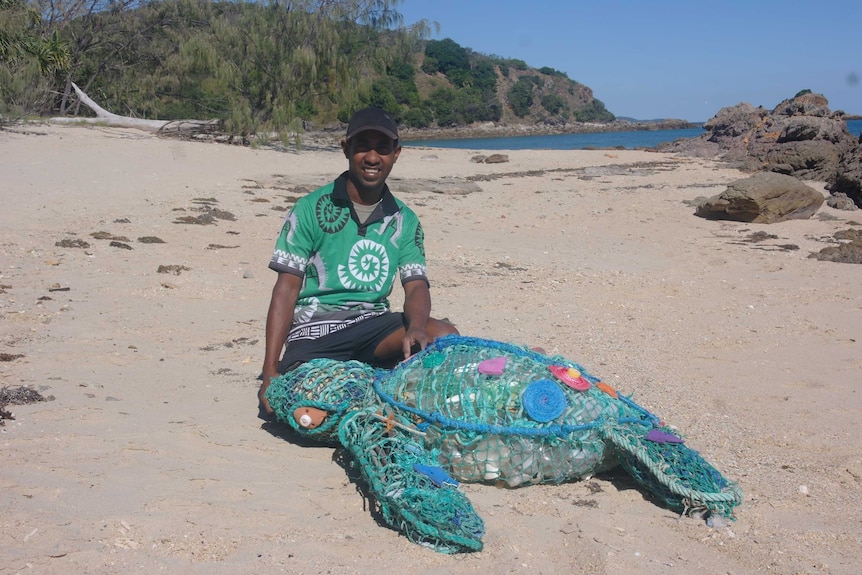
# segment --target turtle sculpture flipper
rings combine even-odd
[[[683,513],[698,510],[730,517],[743,496],[738,486],[727,480],[684,441],[677,431],[573,362],[501,342],[458,336],[438,338],[427,348],[390,371],[375,370],[361,363],[314,360],[272,383],[266,395],[279,417],[307,436],[344,444],[360,462],[360,469],[377,497],[388,523],[441,551],[472,550],[481,537],[481,523],[462,494],[447,481],[433,483],[426,474],[438,464],[453,481],[493,482],[514,487],[539,483],[559,483],[585,477],[620,464],[665,506]],[[330,414],[319,428],[303,430],[292,415],[295,407],[318,407]],[[435,498],[453,497],[464,506],[449,515],[439,513]],[[417,498],[404,497],[394,486],[419,485]]]
[[[398,425],[394,419],[385,418],[372,407],[363,409],[347,416],[340,426],[339,435],[341,442],[353,456],[364,479],[379,505],[383,518],[389,525],[402,530],[411,541],[431,547],[440,552],[450,553],[481,550],[484,523],[458,485],[438,464],[435,452],[425,449],[422,438]]]
[[[351,455],[379,509],[383,520],[394,529],[401,531],[413,542],[430,547],[439,552],[452,553],[482,550],[484,523],[458,485],[438,464],[436,452],[425,447],[422,432],[418,433],[393,412],[388,417],[382,414],[383,406],[373,391],[372,382],[375,375],[381,373],[362,363],[315,359],[274,380],[268,389],[267,397],[279,420],[290,425],[300,434],[327,444],[341,444]],[[306,408],[320,409],[328,413],[323,422],[314,428],[304,427],[295,415],[296,411]]]

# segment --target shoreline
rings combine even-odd
[[[403,141],[420,140],[468,139],[483,138],[549,135],[651,131],[686,129],[701,127],[701,123],[693,123],[680,120],[669,120],[660,122],[620,122],[616,121],[609,124],[589,123],[567,124],[563,126],[541,125],[519,125],[509,126],[487,123],[464,127],[450,128],[435,128],[415,129],[405,128],[399,131]]]
[[[662,122],[615,122],[611,124],[586,123],[574,124],[567,124],[563,126],[541,125],[518,125],[512,126],[495,124],[491,122],[469,126],[446,128],[412,128],[400,127],[399,132],[402,142],[460,139],[503,138],[508,137],[600,133],[671,130],[701,127],[701,123],[693,123],[680,120],[670,120]],[[344,126],[335,126],[320,130],[312,130],[299,135],[301,138],[320,143],[338,144],[343,134]]]

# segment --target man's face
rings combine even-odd
[[[386,179],[389,175],[400,153],[401,149],[397,142],[384,134],[374,130],[367,130],[355,135],[351,140],[342,142],[342,148],[349,162],[349,177],[360,193],[367,192],[379,193],[382,189]]]

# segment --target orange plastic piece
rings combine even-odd
[[[594,385],[599,389],[609,395],[615,399],[618,399],[618,394],[616,390],[610,385],[603,382],[598,382]]]

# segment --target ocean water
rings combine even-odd
[[[704,133],[702,128],[690,129],[570,134],[542,135],[490,138],[403,141],[404,146],[425,146],[430,147],[487,150],[517,150],[528,149],[539,150],[543,149],[554,150],[597,148],[601,149],[622,147],[628,149],[651,148],[663,143],[675,141],[676,139],[697,137]],[[852,120],[847,122],[849,131],[858,138],[862,132],[862,120]]]

